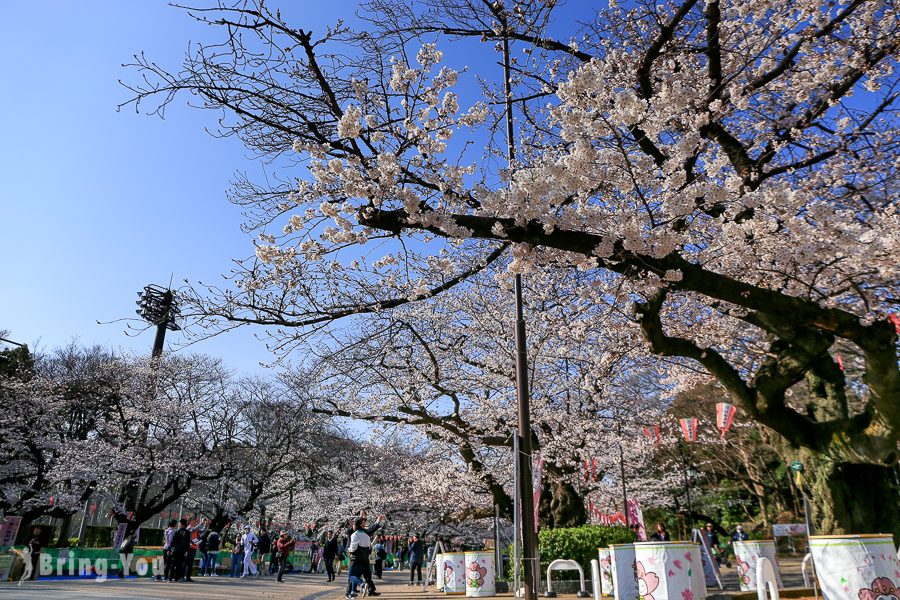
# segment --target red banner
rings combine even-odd
[[[697,437],[698,418],[683,418],[679,420],[681,426],[684,439],[689,442],[695,442]]]

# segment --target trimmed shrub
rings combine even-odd
[[[117,527],[101,525],[90,525],[85,528],[85,533],[83,546],[91,548],[98,547],[111,547]]]
[[[546,574],[546,569],[553,560],[560,559],[574,560],[580,564],[584,570],[586,579],[590,577],[591,570],[590,562],[597,557],[597,549],[613,544],[630,543],[636,540],[634,533],[624,527],[612,527],[592,525],[570,528],[544,529],[539,532],[539,548],[542,573]],[[572,574],[566,575],[560,573],[559,578],[572,578]]]
[[[542,529],[539,533],[539,550],[541,562],[541,578],[545,577],[547,568],[552,561],[558,559],[576,560],[584,569],[586,581],[591,577],[590,560],[597,558],[597,549],[611,544],[630,543],[636,540],[634,533],[624,527],[611,527],[595,525],[587,525],[571,528]],[[512,559],[507,563],[506,574],[507,579],[512,581]],[[554,574],[554,580],[575,577],[571,573],[567,575],[563,572]],[[512,544],[507,549],[507,554],[510,558],[514,555]]]

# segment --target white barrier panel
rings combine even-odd
[[[640,542],[634,544],[636,574],[639,598],[652,598],[656,600],[683,600],[687,598],[698,600],[706,597],[706,587],[702,572],[698,545],[687,542]]]
[[[464,553],[446,553],[442,555],[444,564],[443,567],[444,578],[443,587],[444,592],[449,595],[462,595],[466,593],[466,565]]]
[[[599,562],[596,558],[591,560],[592,582],[592,588],[594,600],[601,600],[601,579]]]
[[[495,580],[495,560],[493,552],[465,552],[466,597],[487,597],[496,595]]]
[[[784,589],[776,557],[776,548],[774,540],[750,540],[733,542],[736,567],[741,591],[753,591],[757,589],[756,578],[756,565],[760,557],[766,557],[770,562],[774,572],[774,576],[778,589]]]
[[[811,553],[807,553],[802,560],[801,565],[801,572],[803,579],[804,584],[804,588],[811,588],[811,580],[809,574],[808,569],[811,569],[813,577],[815,577],[815,572],[811,561],[812,557]]]
[[[824,600],[893,600],[891,595],[900,598],[900,564],[896,555],[892,535],[879,534],[873,535],[810,536],[810,549],[813,559],[815,571]]]
[[[768,600],[780,600],[779,590],[780,584],[780,578],[776,583],[776,573],[774,569],[774,565],[767,557],[763,556],[758,558],[755,568],[755,578],[758,595],[758,600],[767,600],[767,590],[768,592]]]
[[[442,591],[444,586],[444,555],[439,553],[435,555],[435,587],[437,591]]]
[[[634,568],[635,556],[634,544],[617,544],[610,546],[612,561],[611,561],[614,592],[614,596],[615,600],[636,600],[638,591]]]
[[[598,548],[598,552],[600,575],[600,593],[603,595],[612,596],[614,593],[614,585],[612,571],[612,562],[611,553],[609,548]]]

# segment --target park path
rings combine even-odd
[[[346,572],[333,583],[325,582],[325,575],[298,574],[286,575],[284,584],[277,584],[273,577],[252,578],[243,580],[224,577],[212,578],[196,578],[193,583],[162,583],[144,579],[110,580],[103,582],[73,579],[29,582],[19,586],[13,583],[0,584],[0,600],[82,600],[111,598],[137,600],[342,600],[346,584]],[[432,600],[447,597],[435,591],[433,585],[425,589],[421,585],[413,587],[407,586],[408,572],[386,572],[382,581],[377,581],[378,590],[384,600]],[[783,558],[779,560],[786,587],[795,588],[802,585],[799,559]],[[737,590],[737,580],[733,569],[723,569],[725,585],[730,590]],[[742,595],[734,591],[719,592],[710,588],[710,599],[733,599]],[[511,593],[498,596],[512,598]]]

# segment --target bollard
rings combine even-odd
[[[594,600],[601,600],[601,579],[599,563],[597,559],[592,559],[591,563],[592,577],[592,585]]]
[[[572,560],[558,559],[551,562],[547,570],[547,591],[544,593],[544,597],[551,598],[557,597],[557,593],[552,590],[552,585],[551,572],[554,570],[578,570],[580,578],[580,591],[575,595],[579,598],[586,598],[590,597],[586,590],[583,570],[579,563]]]
[[[758,596],[758,600],[780,600],[777,581],[773,565],[769,559],[765,557],[759,557],[756,564],[756,585]]]
[[[807,571],[808,567],[812,569],[813,577],[815,576],[814,566],[811,561],[812,557],[811,553],[807,553],[804,557],[801,564],[801,572],[805,588],[811,588],[810,582],[811,583],[809,575]]]

